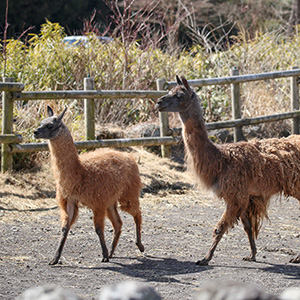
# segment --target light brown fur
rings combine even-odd
[[[136,224],[137,245],[141,251],[145,251],[141,241],[141,224],[142,220],[139,201],[140,192],[142,185],[140,179],[138,167],[133,157],[128,153],[111,150],[98,150],[78,155],[71,135],[67,127],[62,123],[58,133],[54,138],[49,139],[49,145],[56,186],[56,197],[60,207],[62,227],[62,235],[54,257],[50,264],[56,264],[61,256],[62,249],[66,240],[67,234],[70,228],[77,218],[79,205],[85,206],[91,209],[94,215],[94,223],[95,229],[99,237],[103,254],[103,261],[108,261],[113,254],[118,242],[119,237],[121,232],[122,222],[117,210],[118,201],[121,209],[132,215]],[[104,239],[104,222],[106,217],[109,218],[114,228],[114,237],[111,250],[109,256]]]
[[[196,94],[189,86],[186,80],[177,78],[178,85],[167,95],[161,98],[158,105],[161,111],[178,111],[182,120],[183,130],[183,136],[186,152],[186,157],[189,168],[196,174],[200,182],[216,193],[218,197],[224,199],[226,208],[214,231],[213,244],[204,258],[196,263],[200,265],[206,265],[211,259],[216,248],[224,233],[236,223],[241,220],[250,242],[251,254],[244,260],[255,260],[256,252],[255,239],[258,234],[263,219],[267,217],[267,209],[272,195],[281,194],[288,196],[292,196],[300,200],[300,136],[295,135],[280,139],[267,139],[219,145],[213,143],[209,140],[204,122],[199,100]],[[300,254],[290,262],[300,262]]]

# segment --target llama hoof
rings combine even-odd
[[[143,251],[144,253],[144,246],[140,243],[136,243],[136,245],[142,253]]]
[[[109,258],[108,257],[104,257],[102,260],[102,262],[109,262]]]
[[[256,259],[255,257],[247,256],[249,257],[245,257],[244,256],[243,261],[250,261],[248,262],[253,261],[254,261],[255,263]]]
[[[203,259],[198,261],[197,260],[196,265],[204,266],[207,266],[209,261],[207,259]]]
[[[114,251],[113,250],[111,251],[110,252],[108,256],[109,259],[113,257]]]
[[[291,263],[300,263],[300,257],[298,256],[294,258],[289,261]]]
[[[49,262],[49,265],[54,265],[58,264],[59,261],[60,260],[55,258],[53,259]]]

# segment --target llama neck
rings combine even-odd
[[[221,153],[218,147],[209,140],[203,117],[202,112],[198,99],[185,113],[180,113],[180,117],[183,125],[183,137],[186,150],[186,157],[188,166],[197,176],[206,187],[210,188],[217,184],[217,176],[221,167]]]
[[[74,144],[73,139],[70,132],[67,127],[63,126],[61,130],[57,136],[49,141],[49,149],[50,147],[52,165],[54,172],[55,178],[57,182],[64,181],[68,179],[68,175],[73,177],[76,173],[77,175],[80,168],[80,163],[78,154]]]

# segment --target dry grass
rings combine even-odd
[[[266,115],[285,112],[290,110],[290,103],[289,96],[283,91],[278,83],[273,80],[269,82],[250,82],[244,85],[243,84],[242,105],[243,112],[242,115],[246,118]]]
[[[14,222],[21,219],[24,221],[35,216],[34,212],[38,211],[47,214],[49,210],[53,210],[57,208],[55,198],[55,186],[51,168],[47,158],[40,168],[25,172],[11,172],[0,175],[0,216],[1,222]],[[186,171],[184,166],[169,159],[163,159],[154,154],[137,147],[129,150],[133,152],[137,160],[143,185],[142,196],[141,202],[150,201],[154,206],[166,199],[174,201],[179,203],[182,202],[182,195],[189,193],[197,193],[193,185],[193,176]]]
[[[56,205],[54,198],[55,196],[55,188],[51,173],[46,164],[41,169],[30,172],[9,172],[4,174],[0,174],[0,214],[2,222],[11,222],[15,221],[22,215],[22,219],[31,214],[32,212],[42,210],[53,209]]]

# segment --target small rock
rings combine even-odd
[[[128,281],[129,282],[124,282],[110,286],[104,288],[102,292],[100,293],[99,300],[162,300],[161,296],[151,287],[147,285],[141,284],[136,282]]]
[[[300,289],[297,287],[290,287],[283,291],[281,295],[280,294],[279,299],[284,300],[300,300]]]
[[[68,290],[62,288],[57,286],[49,285],[45,285],[47,286],[42,286],[31,288],[27,290],[18,297],[17,296],[16,300],[78,300],[80,299]]]
[[[198,292],[194,298],[196,300],[273,300],[277,299],[275,296],[267,294],[263,292],[257,288],[253,286],[242,283],[231,282],[225,281],[226,282],[220,281],[216,281],[205,286]]]

